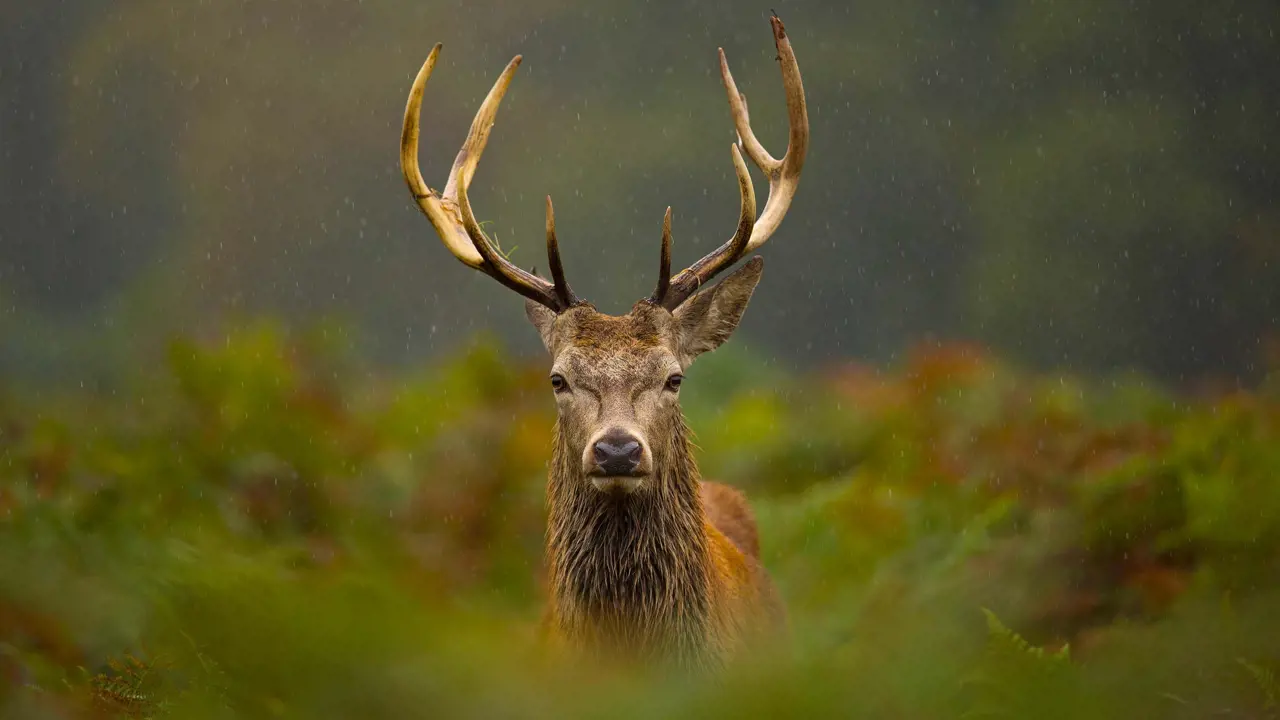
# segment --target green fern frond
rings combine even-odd
[[[1003,623],[995,613],[982,607],[987,622],[988,636],[985,655],[970,671],[964,684],[968,707],[961,715],[963,719],[1045,717],[1042,705],[1045,697],[1067,694],[1073,681],[1071,674],[1065,671],[1069,668],[1069,647],[1064,645],[1059,651],[1051,652],[1033,645]]]
[[[1051,653],[1047,652],[1041,647],[1033,646],[1020,635],[1006,626],[992,611],[986,608],[981,608],[987,620],[989,642],[992,649],[998,651],[1003,650],[1016,655],[1020,655],[1053,663],[1067,662],[1070,658],[1069,644],[1065,644],[1056,652]]]
[[[1244,668],[1264,695],[1266,709],[1272,709],[1280,706],[1280,684],[1277,680],[1276,674],[1269,668],[1251,662],[1243,658],[1237,658],[1237,662]]]

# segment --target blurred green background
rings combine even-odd
[[[604,309],[621,312],[653,289],[663,208],[674,206],[675,262],[688,264],[731,235],[738,201],[727,147],[734,136],[716,65],[716,47],[724,47],[764,143],[780,155],[786,138],[783,98],[764,6],[724,2],[216,2],[65,0],[4,4],[0,12],[0,153],[0,368],[22,377],[107,377],[176,331],[216,336],[229,318],[271,312],[295,322],[338,315],[360,331],[362,349],[382,363],[411,367],[490,327],[525,352],[537,350],[516,302],[450,259],[410,201],[397,167],[398,130],[410,81],[434,42],[446,45],[425,101],[423,167],[429,183],[441,186],[480,99],[513,54],[525,56],[472,189],[476,211],[523,266],[542,265],[543,196],[555,197],[562,248],[573,287]],[[745,325],[746,342],[798,367],[853,356],[889,362],[919,336],[976,339],[1023,363],[1095,371],[1134,367],[1171,380],[1260,378],[1259,338],[1278,329],[1280,80],[1280,9],[1266,0],[1215,3],[1079,0],[1034,3],[910,1],[778,4],[794,41],[809,101],[813,143],[801,190],[781,233],[766,249],[769,276]]]
[[[1280,718],[1280,209],[1276,206],[1280,119],[1280,11],[1274,3],[1038,2],[779,3],[806,80],[813,144],[796,204],[765,254],[769,270],[734,341],[692,367],[683,399],[705,475],[745,488],[759,516],[765,559],[790,608],[796,654],[749,663],[718,684],[584,675],[539,663],[531,641],[542,584],[543,487],[553,414],[542,353],[515,296],[451,259],[409,199],[395,162],[407,86],[434,41],[446,43],[424,106],[423,170],[439,187],[482,96],[512,54],[526,55],[472,189],[476,210],[521,265],[542,264],[542,196],[552,194],[571,283],[606,311],[620,312],[653,289],[662,209],[675,206],[676,263],[687,264],[730,234],[737,203],[727,149],[733,136],[714,56],[724,46],[762,141],[780,155],[786,135],[781,90],[764,8],[727,3],[188,2],[78,0],[0,5],[0,706],[3,717],[811,717]]]

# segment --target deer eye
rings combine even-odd
[[[564,377],[558,373],[556,373],[551,375],[550,380],[554,392],[558,393],[566,391],[568,388],[568,384]]]
[[[678,374],[673,374],[666,380],[666,389],[673,392],[678,391],[684,379],[682,375]]]

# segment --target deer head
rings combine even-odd
[[[768,240],[781,222],[795,194],[808,145],[807,112],[799,68],[781,20],[770,18],[786,93],[790,130],[787,152],[779,160],[771,156],[756,138],[750,125],[746,100],[736,87],[722,49],[719,53],[720,68],[739,142],[730,146],[741,198],[738,226],[728,241],[675,276],[671,275],[671,208],[664,217],[658,282],[655,292],[621,316],[604,315],[574,294],[565,278],[559,254],[550,196],[546,205],[546,235],[551,281],[516,266],[499,252],[476,221],[467,194],[502,99],[522,58],[517,55],[498,78],[476,115],[441,194],[426,186],[418,165],[419,115],[424,89],[442,45],[433,48],[413,83],[406,108],[401,143],[401,169],[415,199],[453,255],[466,265],[485,273],[526,298],[526,312],[553,358],[550,379],[559,412],[557,449],[595,491],[624,495],[658,489],[657,471],[673,461],[671,438],[684,438],[678,398],[683,372],[697,356],[721,345],[736,328],[762,272],[762,259],[756,256],[712,289],[703,286]],[[754,188],[742,156],[743,150],[769,179],[769,198],[758,218]]]

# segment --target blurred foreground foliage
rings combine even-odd
[[[210,345],[175,341],[163,367],[141,368],[136,386],[105,397],[73,390],[36,400],[0,390],[0,708],[9,717],[335,717],[715,716],[1018,717],[1280,717],[1280,481],[1280,372],[1255,389],[1179,399],[1134,377],[1101,382],[1027,375],[967,346],[924,346],[892,373],[852,364],[797,378],[727,347],[693,367],[684,400],[706,474],[747,488],[759,515],[767,563],[788,601],[797,648],[793,659],[747,663],[719,684],[586,676],[539,663],[532,642],[541,579],[544,471],[553,417],[542,364],[516,361],[483,340],[449,361],[401,378],[370,377],[323,333],[301,338],[258,324]]]

